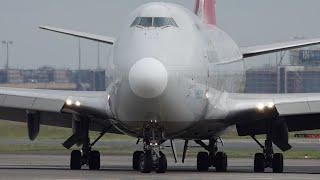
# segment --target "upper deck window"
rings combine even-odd
[[[178,27],[178,26],[173,18],[165,17],[137,17],[131,25],[131,27],[135,26],[146,27],[170,27],[168,26]]]

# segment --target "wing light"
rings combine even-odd
[[[263,103],[259,103],[257,104],[257,108],[259,111],[263,111],[265,109],[265,105]]]
[[[66,105],[70,106],[74,103],[73,102],[71,99],[67,99],[66,101]]]
[[[78,101],[74,101],[70,99],[67,99],[65,103],[66,103],[67,106],[71,106],[75,105],[76,107],[80,107],[81,106],[81,102],[77,100]]]
[[[257,110],[262,111],[264,111],[267,107],[269,109],[273,109],[275,106],[276,105],[272,102],[267,102],[269,103],[258,103],[256,106]]]
[[[270,109],[274,108],[275,104],[273,102],[269,102],[267,105],[268,108]]]
[[[76,101],[75,104],[78,108],[79,107],[81,106],[81,102],[80,101]]]

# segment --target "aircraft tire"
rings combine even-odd
[[[80,170],[82,165],[82,156],[80,151],[78,150],[74,150],[71,152],[70,165],[70,169],[73,170]]]
[[[100,155],[99,151],[91,151],[89,155],[89,169],[92,170],[99,170],[100,168]]]
[[[227,171],[228,163],[228,159],[226,153],[222,152],[218,152],[215,157],[215,163],[216,171],[219,172],[225,172]]]
[[[255,154],[254,163],[254,172],[259,173],[263,173],[265,170],[265,157],[263,153],[257,153]]]
[[[158,173],[165,173],[167,170],[167,161],[166,157],[164,153],[160,151],[159,155],[160,154],[157,170],[156,168],[156,172]]]
[[[283,154],[279,153],[275,153],[277,154],[274,154],[273,158],[272,163],[273,172],[276,173],[282,173],[283,171]]]
[[[152,169],[153,160],[152,159],[152,155],[151,151],[147,150],[149,151],[147,151],[140,156],[140,169],[141,173],[150,173]]]
[[[207,152],[199,152],[197,156],[197,170],[201,172],[205,172],[209,170],[209,156]]]
[[[140,158],[143,153],[143,151],[135,151],[133,154],[132,162],[133,168],[134,170],[138,171],[140,167],[140,163],[139,165],[140,161]]]

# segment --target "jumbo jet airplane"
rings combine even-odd
[[[132,168],[147,174],[153,170],[163,174],[167,169],[166,155],[159,148],[168,140],[174,146],[173,139],[185,140],[182,162],[185,159],[189,141],[194,141],[205,150],[197,154],[197,170],[206,172],[212,166],[219,172],[227,171],[227,154],[218,150],[217,144],[220,135],[229,127],[236,125],[239,136],[251,136],[263,150],[255,155],[254,172],[264,172],[265,168],[272,168],[275,173],[283,172],[283,154],[273,152],[273,144],[285,151],[291,148],[288,139],[288,132],[320,128],[320,94],[243,94],[244,77],[244,62],[246,58],[274,52],[320,44],[320,39],[311,39],[248,47],[240,47],[224,32],[216,26],[215,0],[196,0],[195,13],[179,5],[161,2],[147,3],[138,8],[127,18],[119,38],[115,38],[44,26],[43,29],[112,45],[114,49],[114,58],[108,65],[107,72],[112,81],[105,92],[83,92],[0,88],[0,119],[23,122],[27,123],[29,137],[32,141],[37,137],[41,124],[69,128],[73,128],[73,135],[62,144],[68,149],[75,145],[82,145],[81,151],[75,150],[71,152],[70,168],[76,170],[86,165],[93,170],[100,169],[100,152],[92,150],[94,145],[105,133],[115,133],[128,135],[143,140],[143,151],[134,151],[133,156]],[[94,142],[89,139],[88,131],[98,131],[102,134]],[[260,143],[254,136],[266,133],[265,143]]]

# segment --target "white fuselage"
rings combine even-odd
[[[157,122],[157,127],[163,131],[165,137],[178,137],[185,136],[189,129],[196,126],[204,120],[208,105],[208,96],[218,96],[224,91],[231,91],[238,92],[242,90],[241,85],[244,81],[242,60],[237,64],[216,65],[220,62],[242,59],[242,56],[236,44],[223,32],[216,27],[204,24],[190,11],[184,7],[168,3],[149,3],[140,7],[132,13],[115,45],[113,62],[109,63],[107,72],[112,81],[109,89],[111,110],[116,119],[115,126],[125,133],[135,136],[142,136],[143,129],[151,123]],[[175,19],[177,26],[152,27],[130,26],[137,17],[166,17]],[[216,93],[210,90],[214,89]]]

